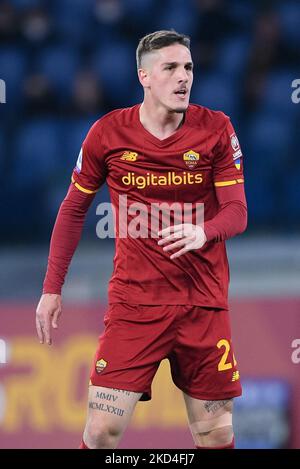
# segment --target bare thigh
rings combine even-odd
[[[87,420],[84,435],[84,440],[88,446],[92,447],[115,448],[122,436],[129,423],[137,402],[138,402],[142,394],[130,391],[120,390],[96,386],[90,386],[89,388]]]
[[[225,445],[231,442],[233,437],[232,421],[233,403],[233,399],[215,400],[211,400],[213,401],[196,399],[183,393],[189,421],[191,431],[195,444],[201,446],[218,446]]]

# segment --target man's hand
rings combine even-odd
[[[50,346],[52,342],[51,335],[51,325],[54,329],[58,329],[58,320],[60,316],[62,310],[61,295],[48,293],[42,295],[36,310],[36,325],[37,333],[41,344],[45,342]]]
[[[206,241],[206,236],[202,227],[197,225],[189,224],[180,224],[168,227],[157,233],[163,238],[158,241],[158,245],[165,245],[163,248],[164,251],[168,251],[180,248],[182,248],[170,256],[170,259],[174,259],[188,252],[188,251],[202,248]]]

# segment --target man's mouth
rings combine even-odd
[[[174,92],[176,95],[182,96],[185,96],[187,93],[188,92],[187,89],[181,89]]]

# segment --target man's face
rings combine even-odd
[[[193,65],[190,52],[187,47],[179,44],[175,44],[155,51],[145,56],[143,63],[144,77],[141,81],[143,86],[150,94],[155,103],[164,107],[169,111],[178,112],[185,112],[188,106],[191,88],[193,80]]]

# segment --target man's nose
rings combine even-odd
[[[189,80],[189,76],[187,70],[183,69],[181,69],[180,71],[179,69],[178,76],[178,80],[181,82],[187,82]]]

